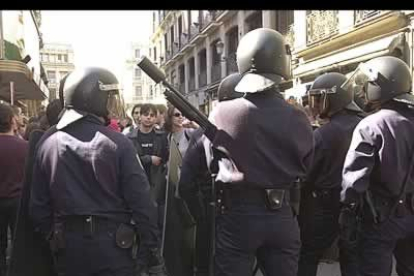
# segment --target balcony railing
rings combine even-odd
[[[172,46],[172,56],[173,56],[179,52],[179,50],[180,50],[178,41],[176,42],[174,42]]]
[[[199,34],[200,30],[199,32],[199,27],[197,27],[193,25],[192,25],[190,29],[190,40],[193,38],[198,34]]]
[[[207,85],[207,71],[201,71],[199,75],[199,87],[203,87]]]
[[[237,61],[236,57],[236,53],[234,51],[233,53],[229,53],[227,59],[226,58],[227,70],[227,75],[231,74],[232,73],[238,72]]]
[[[355,15],[354,17],[355,21],[355,25],[359,24],[366,21],[370,20],[379,16],[385,13],[389,12],[389,10],[355,10]]]
[[[214,11],[209,11],[211,12],[207,12],[204,16],[200,26],[200,30],[202,30],[211,23],[214,19],[215,14]]]
[[[191,91],[195,90],[195,80],[194,76],[190,78],[189,81],[189,91]]]
[[[217,62],[219,63],[213,64],[211,71],[211,81],[213,82],[217,81],[221,79],[221,62]]]
[[[306,17],[307,25],[307,43],[308,45],[322,40],[328,38],[332,36],[338,32],[338,11],[319,10],[309,11]]]
[[[180,83],[179,86],[179,91],[183,94],[185,94],[185,81],[184,83]]]
[[[180,45],[182,49],[185,45],[187,45],[189,41],[188,36],[189,38],[188,34],[184,35],[185,34],[181,34],[180,39]]]
[[[167,50],[165,55],[166,57],[165,62],[166,62],[172,58],[172,49],[170,48],[171,49]]]

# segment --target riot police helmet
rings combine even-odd
[[[233,99],[243,97],[244,93],[236,92],[235,89],[236,85],[238,84],[242,77],[242,75],[238,73],[233,73],[228,76],[222,80],[218,88],[218,93],[217,91],[218,96],[218,100],[219,102]]]
[[[358,112],[362,112],[362,110],[357,106],[353,100],[353,93],[342,89],[341,86],[347,79],[345,75],[335,72],[329,72],[317,77],[310,88],[307,93],[309,98],[308,102],[312,110],[317,110],[319,117],[323,119],[332,116],[342,110],[348,110]]]
[[[237,49],[237,61],[239,73],[243,74],[243,78],[235,88],[236,92],[250,93],[254,93],[267,90],[290,78],[291,74],[291,55],[290,48],[281,34],[274,30],[266,28],[259,28],[247,33],[241,40]]]
[[[414,107],[414,96],[411,92],[412,86],[412,77],[408,65],[400,59],[392,56],[384,56],[370,60],[365,63],[361,63],[354,72],[352,76],[342,85],[343,89],[356,92],[359,97],[360,97],[366,111],[370,111],[374,105],[382,104],[391,100],[404,103]]]
[[[117,79],[114,74],[107,70],[102,68],[91,67],[89,68],[77,69],[70,74],[65,81],[63,89],[64,107],[65,110],[57,126],[57,129],[62,129],[68,125],[73,123],[88,115],[92,115],[103,118],[108,125],[111,116],[118,116],[118,113],[122,113],[122,106],[119,93],[119,84]]]

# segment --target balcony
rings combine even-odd
[[[181,45],[180,49],[185,48],[183,47],[187,45],[189,41],[188,36],[188,34],[186,34],[182,33],[180,37],[180,47]]]
[[[227,75],[238,72],[237,61],[236,56],[236,52],[232,52],[234,53],[229,53],[227,59],[226,58],[227,70]]]
[[[338,26],[339,22],[338,17],[338,11],[332,11],[315,10],[311,11],[308,11],[306,18],[307,24],[307,46],[314,43],[319,42],[332,36],[338,33]]]
[[[391,11],[387,10],[355,10],[354,20],[354,24],[357,25],[358,25],[367,21],[377,18],[382,15]]]
[[[211,23],[214,19],[214,11],[209,11],[211,12],[206,13],[200,25],[200,30],[202,30]]]
[[[213,82],[217,81],[221,79],[221,62],[219,62],[215,64],[214,63],[211,69],[211,81]]]
[[[287,30],[283,33],[281,34],[285,35],[286,42],[290,45],[291,48],[295,47],[294,46],[295,41],[294,30],[294,24],[290,24],[292,25],[289,25]]]
[[[190,32],[190,36],[189,40],[192,40],[195,36],[199,34],[200,31],[199,30],[198,24],[197,27],[193,25],[191,25]]]
[[[181,83],[180,82],[178,89],[182,94],[185,94],[185,82]]]
[[[195,80],[194,76],[192,77],[190,77],[189,84],[189,91],[191,91],[195,90]]]
[[[172,56],[176,55],[180,50],[178,41],[175,41],[172,45]]]
[[[201,71],[199,75],[199,87],[203,87],[207,85],[207,74],[206,70],[202,71]]]

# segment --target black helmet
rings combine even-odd
[[[63,91],[65,112],[59,122],[56,128],[61,129],[74,122],[84,117],[88,114],[92,114],[104,118],[108,123],[110,112],[118,112],[121,107],[119,96],[119,86],[117,78],[108,70],[100,68],[86,68],[84,69],[78,69],[72,72],[67,78],[64,84]]]
[[[308,92],[309,102],[311,108],[319,108],[319,114],[320,118],[330,117],[336,113],[344,109],[359,112],[363,111],[357,106],[353,100],[353,93],[342,89],[341,86],[347,79],[345,75],[339,73],[331,72],[322,75],[316,78]]]
[[[280,83],[284,79],[289,79],[291,74],[291,55],[289,46],[282,35],[278,32],[274,30],[266,28],[260,28],[252,31],[243,36],[239,44],[237,51],[237,60],[239,73],[243,74],[243,78],[237,86],[235,90],[239,92],[253,93],[266,90]]]
[[[238,73],[233,73],[228,76],[222,80],[218,88],[218,100],[219,102],[233,99],[243,97],[244,93],[237,92],[234,90],[237,84],[238,84],[242,77],[243,76]]]
[[[381,57],[375,58],[365,63],[361,63],[350,78],[343,86],[344,89],[351,91],[355,91],[362,99],[367,109],[373,104],[378,103],[384,103],[390,100],[401,102],[411,105],[414,105],[414,97],[411,93],[412,81],[412,77],[408,65],[400,59],[390,56]]]

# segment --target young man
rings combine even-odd
[[[14,227],[21,194],[23,175],[24,177],[24,169],[28,146],[27,142],[15,136],[15,132],[18,128],[18,123],[13,110],[8,104],[0,104],[0,191],[0,275],[6,275],[6,260],[7,238],[8,227],[10,227],[12,234],[14,231]]]
[[[140,110],[140,126],[131,131],[127,136],[133,142],[149,180],[153,196],[157,199],[161,188],[165,182],[166,167],[165,167],[168,157],[168,144],[166,136],[164,132],[159,131],[154,129],[157,117],[157,108],[152,104],[144,104]]]

